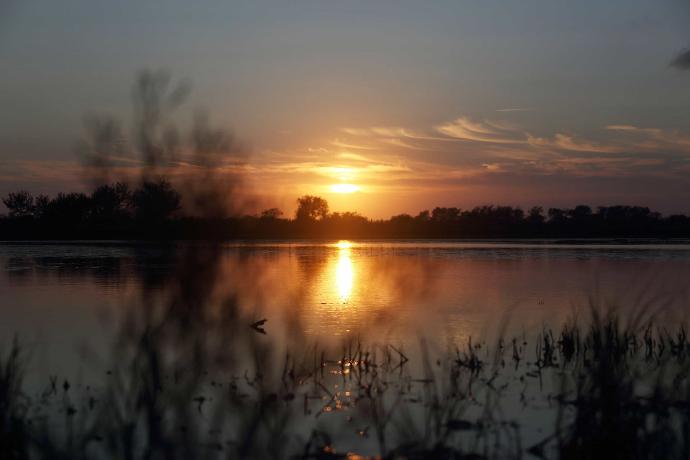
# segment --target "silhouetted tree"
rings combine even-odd
[[[415,232],[416,221],[415,221],[414,217],[408,214],[401,214],[392,216],[388,222],[383,222],[383,225],[387,228],[386,233],[392,235],[397,235],[405,237],[413,236]]]
[[[447,208],[437,207],[432,210],[431,219],[435,222],[444,223],[448,223],[457,221],[459,217],[460,213],[460,209],[453,207]]]
[[[489,234],[493,236],[500,236],[509,235],[513,233],[519,234],[523,223],[524,213],[520,208],[515,208],[508,206],[497,206],[488,205],[473,208],[471,211],[466,211],[461,214],[461,221],[467,235],[472,236],[481,236]]]
[[[548,213],[549,220],[551,223],[558,224],[564,223],[567,219],[567,211],[557,208],[549,208]]]
[[[415,218],[415,220],[422,222],[427,222],[431,219],[430,214],[431,213],[427,210],[423,210],[425,211],[421,211]]]
[[[533,206],[528,212],[525,218],[525,229],[524,234],[531,236],[541,236],[544,234],[545,222],[545,217],[543,211],[543,207],[537,206]]]
[[[32,216],[34,209],[34,199],[31,193],[23,190],[21,191],[9,193],[7,197],[2,200],[4,204],[8,209],[10,217],[21,217]]]
[[[283,214],[283,213],[280,209],[276,208],[270,208],[261,212],[261,218],[264,219],[276,219],[280,218]]]
[[[543,212],[543,207],[539,206],[536,206],[529,209],[527,219],[530,224],[535,225],[540,225],[544,223],[545,219]]]
[[[547,221],[541,207],[533,207],[526,213],[519,207],[486,205],[463,211],[453,207],[436,207],[432,211],[424,210],[414,217],[408,214],[395,215],[388,220],[370,220],[354,212],[329,212],[327,202],[322,198],[308,195],[299,198],[295,220],[281,218],[282,212],[276,208],[269,208],[256,215],[226,217],[174,215],[181,207],[180,194],[165,180],[145,181],[133,194],[124,183],[99,186],[91,193],[60,193],[53,200],[44,195],[34,197],[27,191],[12,192],[3,200],[10,214],[0,219],[0,238],[137,238],[141,237],[206,239],[225,238],[274,238],[278,237],[363,238],[392,237],[396,238],[523,237],[568,237],[581,238],[604,237],[690,237],[690,217],[681,215],[665,217],[645,207],[621,205],[593,208],[580,204],[572,209],[549,208]]]
[[[413,222],[414,218],[411,215],[407,214],[401,214],[393,216],[390,219],[391,222],[397,224],[407,224]]]
[[[92,206],[91,198],[83,193],[60,193],[53,199],[49,202],[43,212],[43,218],[58,223],[62,226],[73,224],[81,224],[88,220],[91,214]]]
[[[681,236],[686,234],[690,228],[690,217],[683,215],[672,215],[666,218],[667,229],[668,233],[673,236]]]
[[[172,216],[174,212],[180,209],[180,202],[181,198],[178,192],[174,190],[169,182],[163,179],[154,182],[148,181],[144,182],[140,188],[135,191],[132,196],[132,202],[135,212],[136,218],[141,221],[148,222],[161,222]]]
[[[327,201],[321,197],[309,195],[305,195],[297,199],[298,207],[296,211],[296,219],[302,221],[324,220],[328,215],[329,209]]]
[[[97,188],[91,195],[92,205],[92,215],[97,218],[105,220],[112,220],[120,218],[126,214],[127,210],[131,203],[132,197],[129,187],[126,183],[117,183],[113,185],[103,185]]]
[[[51,200],[47,195],[41,194],[35,198],[34,203],[34,209],[33,213],[34,217],[39,218],[39,219],[44,217],[46,210],[47,210]]]
[[[592,211],[591,207],[584,205],[577,205],[574,209],[566,211],[571,219],[574,219],[582,221],[589,219],[592,215]]]

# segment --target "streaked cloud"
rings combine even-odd
[[[246,177],[248,193],[264,196],[258,203],[281,206],[289,213],[295,196],[305,193],[322,194],[330,199],[333,184],[352,183],[358,187],[358,192],[339,204],[339,208],[356,210],[366,214],[373,212],[375,217],[389,215],[386,207],[373,203],[399,200],[399,211],[415,212],[421,196],[463,196],[463,203],[512,200],[520,187],[536,197],[542,183],[554,188],[558,183],[581,187],[588,182],[604,188],[605,180],[634,189],[630,184],[636,181],[654,184],[660,194],[669,187],[676,191],[683,184],[690,186],[690,133],[614,122],[590,133],[593,137],[565,131],[536,136],[527,128],[500,120],[475,120],[467,116],[460,116],[447,122],[412,128],[397,126],[352,127],[339,129],[337,136],[324,136],[320,142],[313,139],[304,147],[256,151],[247,161],[235,161],[231,158],[217,168],[219,176],[242,174]],[[0,179],[8,188],[29,187],[33,189],[44,183],[56,184],[57,190],[73,189],[74,179],[88,173],[76,162],[6,161],[0,164]],[[161,171],[173,180],[192,174],[199,167],[187,160],[184,151],[177,161]],[[140,164],[129,157],[111,158],[116,165],[114,176],[120,178],[135,177]]]
[[[342,141],[338,139],[336,139],[330,143],[334,146],[348,149],[361,150],[375,150],[375,147],[367,145],[358,145],[345,142]]]
[[[517,107],[513,108],[508,107],[510,108],[504,108],[496,109],[496,112],[508,113],[513,112],[525,112],[532,111],[532,109],[528,108],[521,108]]]
[[[623,139],[627,146],[642,150],[655,150],[664,149],[681,153],[690,154],[690,134],[680,132],[672,130],[664,130],[659,128],[641,127],[630,125],[609,125],[605,128],[611,131],[618,132],[630,138],[627,141]]]
[[[529,144],[539,147],[544,147],[573,152],[587,152],[610,153],[620,152],[622,150],[619,146],[596,143],[590,141],[579,139],[572,135],[558,133],[551,139],[539,138],[530,136],[528,140]]]
[[[524,134],[516,131],[508,127],[502,126],[488,121],[480,122],[476,122],[467,117],[460,117],[450,122],[444,123],[436,127],[437,131],[449,137],[456,139],[469,141],[493,143],[499,143],[518,144],[526,142]]]
[[[338,154],[338,158],[357,161],[368,162],[373,161],[363,155],[347,152],[342,153]]]
[[[422,133],[402,127],[385,127],[375,126],[368,128],[341,128],[341,131],[352,136],[387,139],[394,138],[400,138],[433,141],[439,141],[446,142],[453,140],[445,137],[436,136]]]

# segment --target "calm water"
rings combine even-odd
[[[269,319],[265,326],[268,336],[283,340],[299,334],[322,343],[355,336],[370,342],[406,343],[424,337],[457,342],[490,335],[504,324],[518,333],[548,326],[558,327],[563,320],[586,307],[591,297],[600,304],[615,305],[628,312],[646,306],[660,309],[659,321],[684,321],[689,307],[690,245],[574,245],[419,241],[411,242],[338,242],[316,243],[288,242],[253,244],[227,244],[219,248],[185,246],[181,248],[110,243],[92,244],[2,244],[0,250],[2,304],[0,308],[0,337],[5,345],[15,334],[31,346],[32,362],[46,371],[79,372],[100,360],[125,311],[146,309],[179,296],[192,295],[220,310],[229,297],[236,301],[244,314],[242,321]]]

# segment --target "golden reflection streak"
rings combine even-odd
[[[350,252],[352,245],[349,241],[340,241],[335,245],[338,249],[338,259],[335,271],[335,285],[338,296],[342,303],[347,303],[352,293],[354,282],[354,274],[353,265]]]

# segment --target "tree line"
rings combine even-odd
[[[131,189],[127,183],[120,182],[113,184],[99,186],[89,194],[80,192],[60,193],[52,198],[45,195],[34,196],[29,192],[24,190],[7,194],[2,200],[9,213],[0,219],[0,236],[4,238],[71,238],[155,236],[155,232],[163,231],[162,237],[174,221],[175,215],[181,208],[181,196],[167,180],[160,179],[151,181],[144,181],[137,189]]]
[[[690,237],[690,217],[683,215],[665,216],[641,206],[602,206],[595,208],[583,205],[565,209],[534,207],[526,211],[518,207],[486,205],[464,210],[456,207],[438,207],[420,212],[416,215],[400,214],[385,220],[372,220],[353,212],[330,212],[327,201],[317,196],[306,195],[298,198],[294,218],[285,218],[279,208],[269,208],[257,215],[198,217],[183,212],[181,195],[165,178],[143,182],[135,189],[122,182],[99,186],[90,193],[60,193],[52,198],[45,195],[34,196],[26,191],[12,192],[2,199],[8,213],[0,218],[0,239],[184,239],[281,238],[588,238],[671,238]]]

